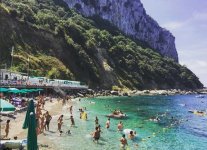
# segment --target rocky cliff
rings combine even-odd
[[[156,21],[152,19],[149,15],[147,15],[145,10],[140,0],[64,0],[70,8],[75,8],[78,12],[87,17],[91,17],[92,16],[97,15],[103,19],[110,21],[114,25],[127,35],[146,43],[153,49],[158,52],[162,55],[172,58],[178,62],[178,56],[175,45],[175,39],[173,35],[167,30],[160,27]]]
[[[31,76],[45,76],[49,78],[54,78],[83,81],[91,88],[95,88],[110,89],[117,86],[121,88],[138,89],[194,89],[203,88],[202,84],[193,72],[169,58],[163,57],[159,54],[151,49],[148,45],[143,42],[134,42],[131,38],[127,37],[105,20],[95,17],[91,19],[85,17],[68,8],[67,4],[61,0],[46,0],[30,1],[20,0],[16,1],[12,0],[3,0],[0,4],[0,66],[6,64],[10,67],[11,59],[11,48],[14,47],[12,70],[20,72],[28,72],[28,63],[27,58],[30,58],[29,64],[31,69],[29,71]]]

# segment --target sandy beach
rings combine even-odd
[[[1,120],[3,120],[0,125],[1,127],[1,137],[5,135],[5,130],[6,120],[10,119],[10,129],[9,133],[8,138],[13,139],[16,135],[18,138],[19,139],[26,139],[27,137],[27,129],[22,129],[22,126],[25,118],[26,112],[27,111],[25,111],[21,113],[17,113],[15,116],[14,114],[15,118],[16,119],[9,117],[5,116],[1,116]],[[46,109],[48,111],[50,112],[51,116],[58,115],[61,113],[62,107],[62,103],[54,100],[53,102],[47,101],[45,105],[45,110],[44,110],[41,111],[44,113]],[[48,139],[47,135],[47,131],[46,130],[46,135],[40,134],[38,137],[38,144],[40,145],[40,149],[42,150],[47,149],[56,149],[55,146],[52,141]]]

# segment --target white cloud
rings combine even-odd
[[[194,12],[192,18],[192,20],[203,21],[207,21],[207,12]]]
[[[172,22],[169,22],[165,24],[162,25],[163,27],[169,30],[173,30],[181,28],[184,26],[185,26],[186,22],[181,22],[176,21]]]
[[[206,23],[207,19],[207,12],[194,12],[191,16],[191,17],[185,20],[179,21],[173,21],[165,23],[162,25],[163,27],[168,29],[170,30],[174,30],[184,28],[189,27],[190,24],[199,23],[197,22],[201,23],[199,25],[204,28],[207,27]]]

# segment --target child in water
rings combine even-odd
[[[106,123],[106,128],[109,129],[110,125],[110,119],[109,117]]]

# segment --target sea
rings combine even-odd
[[[103,97],[82,99],[74,101],[73,115],[75,120],[75,127],[70,127],[70,121],[69,119],[70,115],[67,106],[63,106],[64,122],[62,129],[63,133],[60,137],[57,133],[57,124],[51,124],[51,129],[55,132],[48,132],[47,135],[55,144],[60,150],[120,150],[120,140],[124,132],[117,131],[117,125],[121,120],[123,123],[124,129],[129,129],[137,132],[135,139],[131,140],[127,138],[128,144],[127,150],[207,150],[207,116],[196,114],[188,111],[197,110],[207,112],[207,95],[203,98],[197,98],[196,95],[176,95],[174,96],[143,96],[121,97]],[[108,118],[106,115],[110,114],[114,110],[120,110],[128,116],[122,119],[110,118],[110,128],[106,130],[105,125]],[[101,137],[98,143],[94,143],[90,133],[95,130],[95,118],[97,115],[101,129]],[[88,120],[83,120],[79,118],[79,108],[81,108],[86,107],[86,112],[88,116]],[[57,120],[58,116],[53,116],[53,120]],[[71,131],[71,136],[66,133],[69,130]],[[151,118],[159,118],[159,121],[156,121]]]

